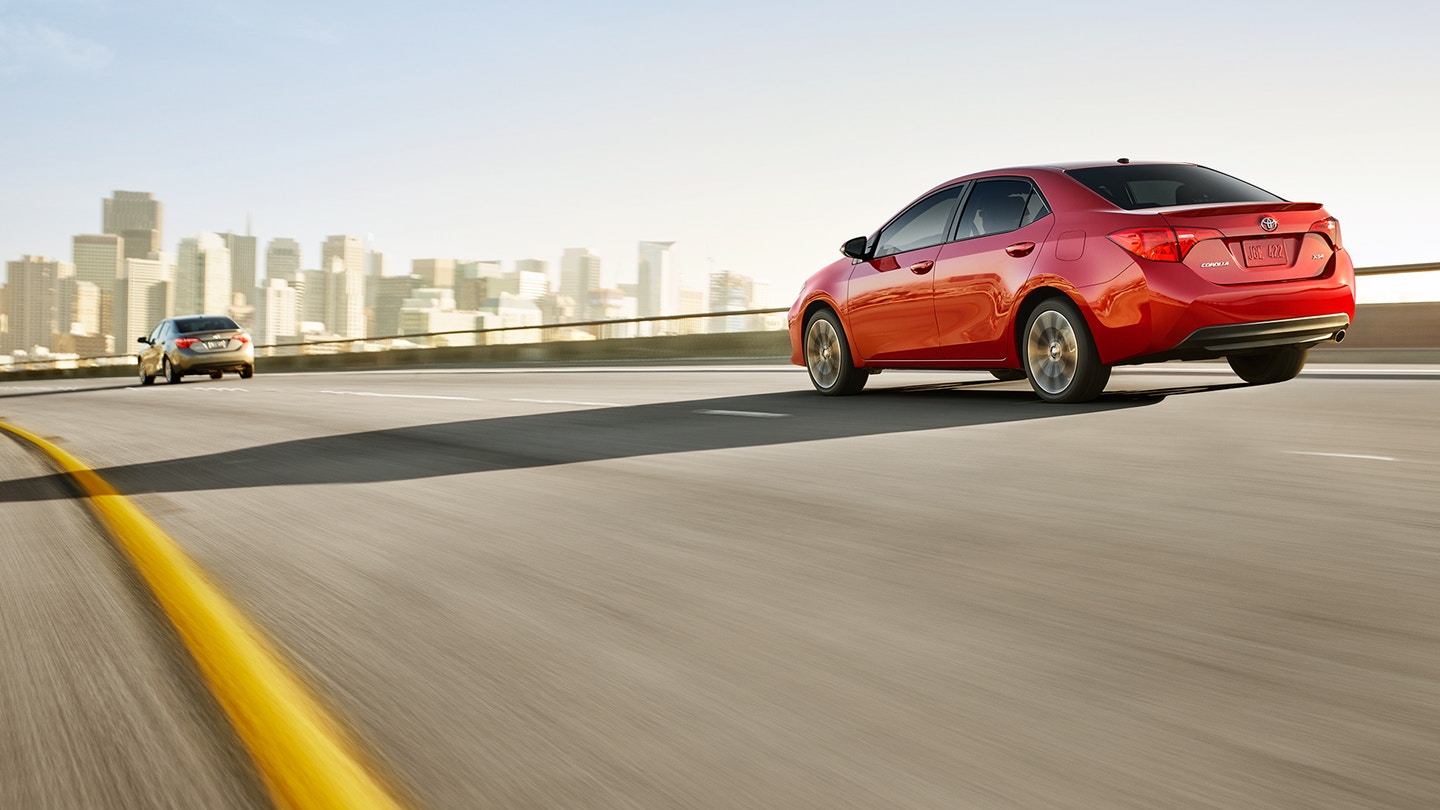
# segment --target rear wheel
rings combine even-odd
[[[1059,403],[1074,403],[1090,401],[1099,396],[1108,382],[1111,368],[1101,363],[1094,341],[1082,316],[1076,307],[1067,300],[1052,298],[1041,302],[1027,320],[1023,350],[1027,376],[1034,391],[1045,401]]]
[[[219,371],[213,371],[208,373],[211,380],[220,380],[223,376],[223,372]]]
[[[145,386],[152,385],[155,380],[155,374],[147,374],[144,363],[143,358],[137,358],[138,371],[140,384]]]
[[[254,373],[254,369],[253,365],[247,365],[242,368],[239,373],[242,379],[249,379],[253,377]]]
[[[180,371],[166,358],[162,363],[162,367],[164,375],[168,383],[173,384],[177,384],[181,382],[182,376]]]
[[[848,344],[838,318],[831,310],[820,310],[813,315],[807,324],[804,335],[804,349],[807,370],[814,386],[819,392],[827,396],[850,395],[861,391],[870,377],[868,370],[856,368],[853,364]]]
[[[1236,374],[1249,384],[1265,384],[1281,382],[1295,378],[1302,370],[1307,360],[1308,348],[1297,346],[1287,346],[1256,353],[1226,356],[1227,362]]]

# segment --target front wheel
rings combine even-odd
[[[1049,403],[1075,403],[1093,400],[1102,392],[1110,377],[1110,367],[1101,363],[1096,346],[1082,315],[1074,305],[1067,300],[1052,298],[1041,302],[1029,316],[1024,333],[1023,357],[1027,376],[1035,393]]]
[[[146,386],[154,384],[156,374],[147,374],[146,371],[143,358],[137,358],[140,385]]]
[[[844,332],[837,315],[829,310],[820,310],[812,316],[806,326],[804,337],[804,344],[806,367],[813,385],[821,393],[828,396],[849,395],[861,392],[870,375],[868,371],[854,366]]]
[[[1234,372],[1246,382],[1252,384],[1265,384],[1281,382],[1295,378],[1302,370],[1307,360],[1308,348],[1297,346],[1286,346],[1249,354],[1227,356],[1226,360]]]

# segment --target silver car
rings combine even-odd
[[[179,383],[183,376],[207,374],[213,379],[219,379],[227,371],[237,372],[241,378],[249,379],[254,374],[254,351],[250,336],[227,316],[191,315],[166,318],[146,337],[139,337],[136,341],[147,346],[138,355],[138,375],[142,385],[152,385],[156,376],[164,376],[169,383]]]

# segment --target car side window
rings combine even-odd
[[[947,227],[964,185],[957,185],[937,192],[917,202],[882,229],[877,239],[874,254],[877,258],[940,244],[945,241]]]
[[[958,222],[956,238],[961,239],[1012,231],[1029,224],[1051,213],[1043,198],[1029,181],[1009,178],[979,181],[969,197]]]

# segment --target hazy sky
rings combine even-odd
[[[71,260],[71,234],[100,231],[101,199],[116,189],[151,191],[165,204],[165,249],[199,230],[243,231],[249,214],[262,244],[277,235],[298,239],[312,268],[326,234],[370,235],[398,273],[415,257],[557,260],[566,246],[598,251],[610,282],[633,279],[637,240],[674,240],[682,270],[730,269],[770,281],[775,304],[787,303],[803,277],[834,258],[843,239],[870,231],[924,189],[953,176],[997,166],[1121,157],[1195,161],[1229,172],[1290,199],[1321,201],[1341,220],[1347,245],[1360,266],[1440,260],[1432,235],[1440,176],[1440,60],[1426,3],[1220,2],[1181,5],[1146,2],[672,2],[361,2],[0,0],[0,260],[33,253]]]

